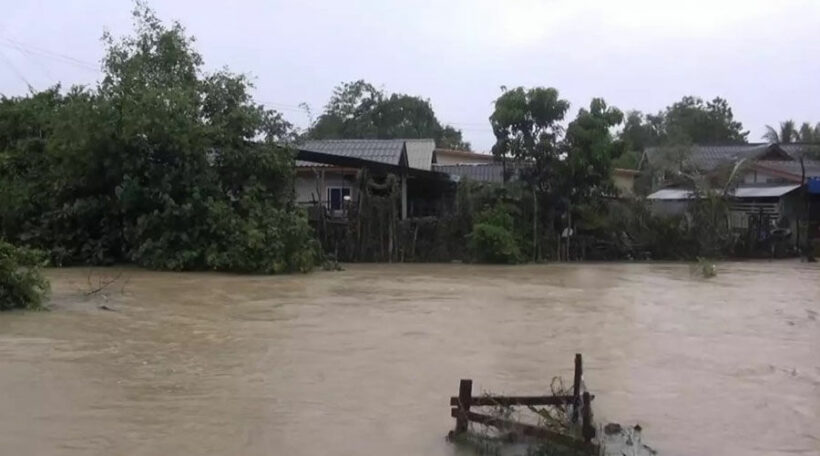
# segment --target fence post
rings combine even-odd
[[[578,413],[581,403],[581,397],[580,393],[583,370],[582,361],[582,355],[578,352],[575,356],[574,364],[573,395],[574,399],[573,401],[572,422],[577,424],[578,418]]]
[[[583,395],[582,422],[582,434],[584,438],[585,442],[590,442],[595,435],[595,430],[592,424],[592,417],[591,400],[589,392],[584,391]]]
[[[466,413],[469,412],[472,395],[472,379],[461,379],[459,389],[459,402],[458,409],[459,413],[456,419],[456,423],[455,434],[466,432],[468,427],[468,421]]]

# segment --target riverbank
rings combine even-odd
[[[591,389],[596,393],[596,419],[642,424],[653,445],[666,455],[712,454],[743,455],[810,453],[818,451],[820,408],[816,346],[820,345],[818,265],[793,261],[720,263],[717,277],[707,280],[691,278],[686,263],[615,263],[500,266],[421,264],[347,264],[344,271],[276,276],[250,276],[210,273],[167,273],[124,268],[123,285],[85,297],[89,268],[46,270],[53,292],[51,312],[15,312],[0,314],[0,387],[6,400],[0,411],[0,441],[5,454],[79,455],[130,454],[408,454],[451,455],[454,449],[442,438],[452,426],[447,399],[463,376],[481,380],[474,390],[521,394],[545,392],[551,375],[572,376],[565,360],[583,351]],[[109,274],[121,269],[100,268],[91,271]]]

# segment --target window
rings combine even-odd
[[[350,188],[336,187],[330,187],[327,189],[328,195],[329,210],[342,210],[344,207],[344,203],[346,196],[349,199],[351,193]]]

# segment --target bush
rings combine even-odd
[[[50,287],[48,282],[42,275],[39,268],[44,262],[44,256],[41,252],[21,247],[16,247],[0,239],[0,310],[8,310],[16,308],[36,309],[41,308],[48,295]]]
[[[503,203],[498,202],[476,214],[472,231],[468,237],[469,248],[474,259],[479,262],[509,264],[521,262],[522,257],[518,242],[514,233],[513,218],[511,213],[514,209]]]
[[[506,228],[486,223],[475,223],[472,233],[469,236],[469,246],[475,260],[479,262],[509,264],[521,262],[521,255],[520,250],[511,231]]]

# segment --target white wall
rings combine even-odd
[[[743,183],[748,184],[759,184],[778,183],[782,183],[786,180],[781,177],[760,170],[752,169],[746,173],[743,177]]]
[[[351,188],[351,199],[356,200],[358,195],[355,186],[355,172],[347,171],[343,172],[330,170],[318,170],[319,176],[324,172],[324,185],[322,185],[321,179],[311,169],[303,170],[298,170],[294,185],[296,200],[297,203],[311,203],[315,201],[323,202],[327,202],[327,188],[334,187]]]

